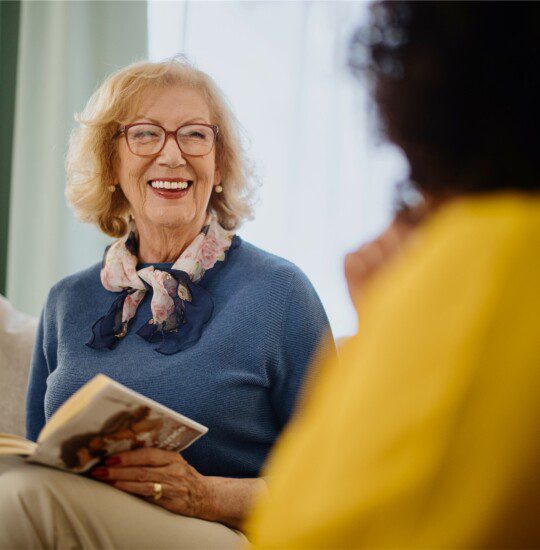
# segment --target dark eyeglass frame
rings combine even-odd
[[[122,125],[114,135],[112,139],[116,139],[122,134],[124,135],[128,148],[132,154],[141,157],[154,157],[159,155],[165,146],[166,143],[169,136],[173,136],[182,154],[191,157],[200,157],[208,155],[214,147],[219,133],[219,127],[215,125],[200,123],[191,123],[182,125],[173,131],[169,131],[159,124],[142,122],[125,125]],[[143,155],[133,152],[130,146],[127,134],[130,128],[143,125],[146,126],[154,126],[159,128],[164,131],[165,136],[162,147],[155,153],[147,155]],[[196,155],[185,153],[182,149],[178,140],[178,130],[188,126],[203,126],[212,129],[214,137],[212,145],[208,152],[200,155]]]

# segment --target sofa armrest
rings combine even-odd
[[[7,299],[0,295],[0,401],[2,405],[0,409],[0,432],[14,433],[23,436],[25,431],[24,420],[24,406],[28,374],[37,324],[37,319],[16,310]]]

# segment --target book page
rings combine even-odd
[[[91,400],[99,391],[102,388],[111,382],[111,379],[104,375],[98,374],[76,392],[62,404],[46,424],[41,431],[38,438],[38,443],[44,439],[55,430],[67,422],[81,410],[84,409]]]
[[[123,386],[100,374],[106,381],[96,393],[95,389],[83,393],[83,404],[69,404],[68,414],[63,415],[52,429],[42,431],[38,440],[38,447],[31,458],[32,462],[38,462],[73,472],[82,472],[89,469],[109,455],[141,447],[155,447],[180,452],[208,431],[206,427],[163,406]],[[78,391],[70,400],[77,397]]]
[[[29,441],[19,435],[0,433],[0,455],[31,455],[37,446],[36,443]]]

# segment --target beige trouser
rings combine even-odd
[[[246,545],[246,539],[240,533],[221,524],[177,515],[158,506],[91,479],[41,466],[28,464],[18,457],[0,456],[0,549],[37,549],[41,548],[78,549],[98,548],[103,549],[220,549],[239,548]]]

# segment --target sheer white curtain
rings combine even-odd
[[[148,2],[149,56],[156,61],[181,52],[216,80],[229,99],[249,138],[250,149],[261,184],[256,218],[241,229],[240,234],[255,244],[293,261],[307,273],[321,297],[337,337],[355,331],[356,318],[348,299],[342,268],[344,254],[379,231],[389,219],[392,186],[406,174],[404,160],[394,148],[380,145],[365,89],[352,78],[346,66],[348,40],[352,29],[366,17],[368,4],[363,2]]]
[[[147,8],[145,2],[45,1],[22,1],[21,8],[14,142],[10,213],[8,272],[8,297],[19,310],[36,315],[40,311],[49,288],[62,277],[95,263],[101,258],[107,239],[94,228],[77,221],[64,198],[65,178],[64,161],[69,133],[75,124],[73,114],[81,110],[98,83],[113,70],[130,62],[147,56]]]

